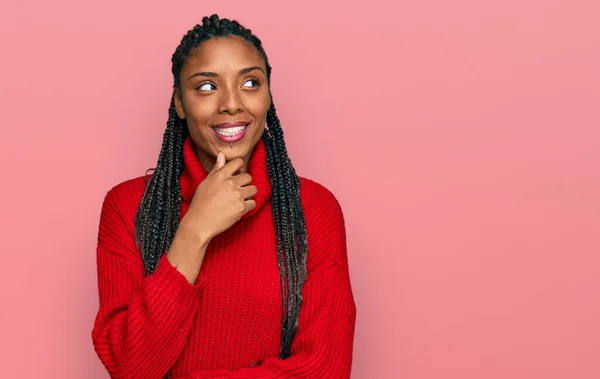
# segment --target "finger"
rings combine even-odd
[[[246,168],[242,165],[234,174],[234,176],[236,176],[242,174],[246,172]]]
[[[251,175],[247,173],[243,173],[233,177],[232,179],[236,185],[242,187],[247,185],[251,183],[252,179]]]
[[[245,203],[246,209],[245,213],[247,213],[256,207],[256,201],[251,199],[249,200],[245,200]]]
[[[217,171],[225,165],[226,163],[225,155],[221,152],[219,151],[217,155],[217,158],[215,163],[209,175]]]
[[[244,163],[243,159],[238,157],[228,162],[223,166],[223,170],[227,176],[231,176],[242,167],[243,167]]]
[[[241,187],[240,192],[245,200],[249,199],[253,197],[257,194],[257,187],[252,185],[249,186]]]

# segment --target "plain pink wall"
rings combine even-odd
[[[224,2],[182,1],[4,1],[0,4],[2,133],[0,155],[2,180],[0,233],[3,253],[0,268],[0,376],[7,378],[108,378],[94,352],[90,334],[97,307],[95,249],[100,208],[105,192],[118,182],[140,175],[155,164],[166,119],[172,81],[169,59],[184,32],[213,12],[242,22],[262,38],[273,66],[273,92],[296,171],[326,185],[339,198],[346,216],[351,272],[358,311],[353,379],[514,378],[600,378],[600,26],[598,1],[513,0],[492,2],[471,0],[381,1]]]

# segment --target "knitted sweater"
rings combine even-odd
[[[112,378],[127,379],[161,379],[166,374],[175,379],[242,378],[350,378],[356,311],[349,275],[344,218],[340,205],[332,193],[317,182],[301,177],[300,196],[305,215],[308,241],[307,276],[302,292],[303,298],[298,327],[289,359],[279,360],[282,317],[282,290],[277,258],[275,227],[272,214],[271,189],[267,171],[265,146],[261,139],[256,146],[247,168],[258,191],[255,197],[256,207],[226,231],[218,235],[210,242],[197,280],[193,285],[173,267],[163,254],[155,271],[146,277],[140,253],[134,242],[134,218],[145,187],[144,176],[129,180],[114,186],[105,197],[100,216],[97,249],[99,308],[92,331],[92,340],[97,354]],[[197,185],[208,175],[195,154],[193,142],[188,138],[184,145],[184,171],[180,178],[182,201],[180,217],[184,217]]]

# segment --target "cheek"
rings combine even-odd
[[[205,124],[210,118],[216,106],[210,98],[200,98],[200,96],[194,96],[194,94],[189,94],[186,98],[185,109],[186,115],[189,121],[193,122],[195,124]]]
[[[264,96],[256,97],[247,102],[247,107],[248,111],[257,119],[262,120],[266,118],[266,114],[269,109],[270,105],[270,98],[268,95]]]

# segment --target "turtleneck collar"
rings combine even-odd
[[[253,199],[256,201],[256,207],[244,215],[242,219],[248,218],[257,213],[270,198],[272,194],[272,191],[268,174],[266,160],[266,149],[261,138],[255,146],[255,147],[248,165],[248,173],[252,176],[252,180],[251,184],[257,187],[257,192]],[[184,169],[180,178],[181,192],[183,201],[190,204],[197,187],[208,174],[207,170],[203,167],[198,158],[195,151],[195,145],[192,139],[188,136],[184,143],[183,149]]]

